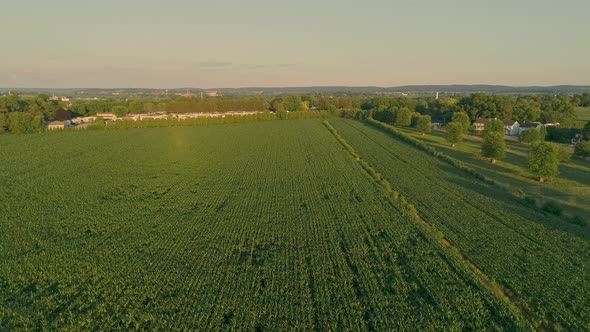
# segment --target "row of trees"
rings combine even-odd
[[[31,133],[36,133],[44,131],[44,123],[45,121],[43,115],[35,115],[35,116],[28,112],[12,112],[10,113],[0,112],[0,133],[6,132],[10,132],[18,134]]]
[[[520,137],[521,141],[530,145],[527,163],[527,167],[530,173],[537,177],[541,182],[548,178],[556,177],[559,173],[559,164],[569,159],[572,155],[571,151],[556,144],[544,141],[544,131],[532,130],[528,130]],[[489,159],[491,163],[495,163],[499,159],[503,159],[506,155],[506,146],[504,134],[503,121],[494,119],[487,122],[482,136],[483,140],[481,147],[481,156]],[[462,138],[465,133],[465,124],[468,120],[466,114],[460,112],[455,114],[452,121],[446,128],[446,139],[453,147],[458,143],[462,141]],[[588,136],[590,139],[590,121],[586,126],[588,129]]]
[[[449,122],[455,112],[463,112],[467,114],[472,122],[479,118],[496,118],[506,120],[513,119],[521,123],[538,121],[546,123],[553,123],[558,122],[564,127],[570,127],[574,125],[576,120],[575,108],[576,104],[572,103],[572,97],[565,95],[561,96],[543,95],[510,96],[500,95],[490,95],[482,93],[478,93],[458,98],[450,97],[437,100],[430,100],[417,106],[417,112],[431,115],[434,120],[441,122]]]

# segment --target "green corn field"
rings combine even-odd
[[[447,330],[589,330],[590,326],[590,230],[515,201],[497,189],[373,127],[358,121],[333,118],[254,122],[197,126],[76,131],[0,137],[0,331],[41,330],[376,330],[440,331]]]

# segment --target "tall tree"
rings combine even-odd
[[[514,107],[514,119],[522,123],[527,122],[531,122],[538,121],[541,115],[541,111],[540,104],[534,100],[527,98],[519,98],[516,103]]]
[[[451,146],[454,147],[463,140],[463,136],[464,130],[460,122],[450,122],[446,127],[446,138],[449,143],[451,143]]]
[[[504,134],[504,126],[503,121],[502,121],[498,119],[491,119],[485,123],[484,135],[488,133],[494,132]]]
[[[461,124],[465,132],[470,128],[471,122],[468,114],[464,112],[457,112],[453,114],[452,120],[453,122],[457,122]]]
[[[431,128],[430,121],[431,123],[431,117],[427,115],[421,115],[423,116],[419,116],[417,122],[416,127],[419,132],[423,135],[426,133],[430,133],[432,129]]]
[[[410,126],[412,122],[412,116],[413,112],[408,108],[405,107],[400,109],[396,112],[395,121],[395,125],[400,126]]]
[[[583,141],[584,140],[590,140],[590,121],[588,121],[584,126],[581,133]]]
[[[533,129],[532,129],[522,132],[518,138],[520,142],[526,143],[530,144],[540,142],[541,140],[541,134],[539,130]]]
[[[302,100],[300,96],[296,95],[290,95],[286,97],[285,97],[283,101],[283,104],[286,111],[292,112],[299,111],[301,107]]]
[[[2,133],[8,130],[8,118],[6,112],[4,112],[0,111],[0,133]]]
[[[554,144],[547,142],[541,142],[530,146],[528,158],[528,169],[533,175],[537,176],[540,182],[542,182],[547,178],[556,177],[559,173],[559,163],[558,152]]]
[[[506,147],[503,133],[495,132],[496,131],[491,131],[484,134],[481,153],[483,157],[490,158],[491,163],[494,164],[496,160],[505,157],[505,149]]]
[[[71,111],[67,110],[62,109],[64,108],[60,108],[54,112],[53,117],[55,120],[59,121],[63,121],[70,120],[72,116]]]

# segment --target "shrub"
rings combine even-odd
[[[544,203],[542,207],[542,210],[546,212],[560,216],[563,212],[563,208],[557,203],[553,201],[549,201],[545,203]]]
[[[557,149],[557,154],[559,162],[562,163],[566,162],[570,160],[574,152],[571,148],[566,147],[562,146],[558,146]]]
[[[524,143],[528,143],[530,144],[541,141],[541,134],[538,130],[532,129],[522,132],[522,133],[519,137],[519,141]]]
[[[579,141],[575,147],[575,155],[583,157],[590,157],[590,141]]]

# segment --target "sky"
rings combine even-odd
[[[571,84],[590,85],[590,18],[590,2],[586,0],[469,0],[406,0],[273,0],[102,0],[98,1],[62,0],[8,0],[0,2],[0,87],[77,88],[179,88],[325,86],[395,86],[413,84],[501,84],[518,86]]]

